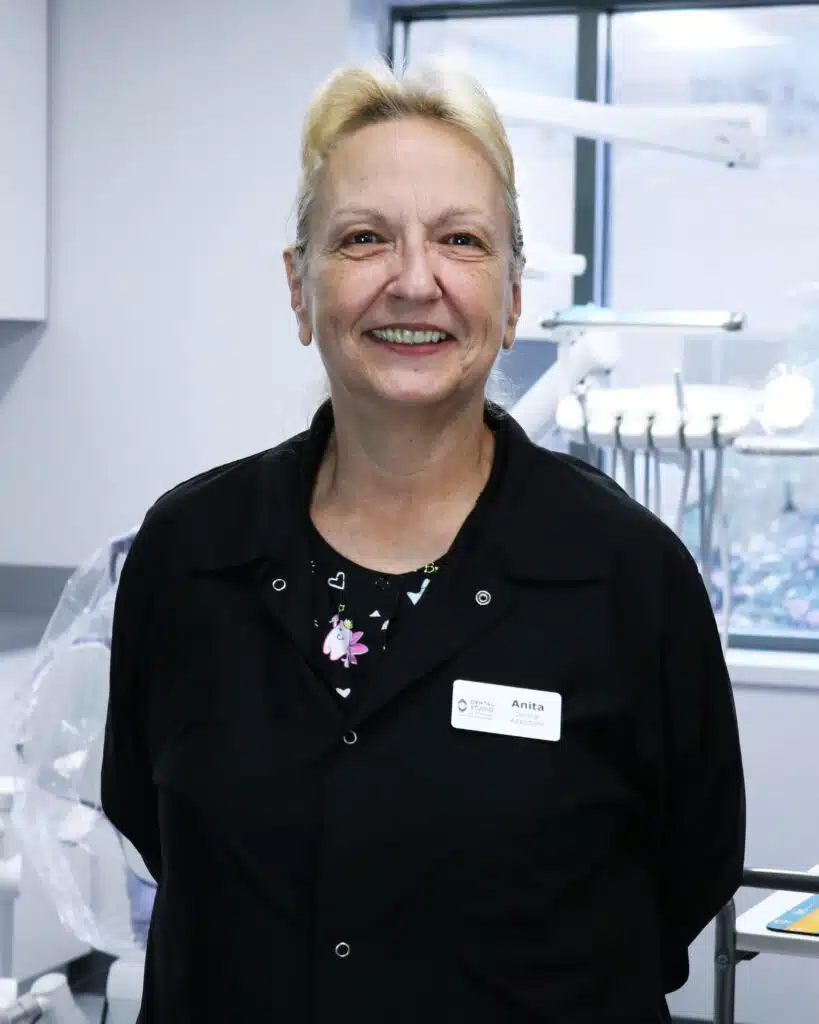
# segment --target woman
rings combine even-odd
[[[471,79],[392,78],[386,70],[349,69],[333,76],[305,119],[296,243],[284,256],[299,339],[319,347],[331,390],[308,430],[271,450],[204,474],[166,494],[149,512],[126,562],[117,599],[103,776],[104,810],[138,849],[158,882],[140,1020],[147,1024],[187,1024],[204,1020],[334,1024],[655,1022],[668,1019],[664,996],[687,979],[687,947],[738,886],[744,857],[743,779],[732,694],[709,601],[694,564],[674,534],[598,472],[533,445],[514,421],[485,400],[485,383],[501,348],[511,347],[521,307],[522,241],[512,158],[498,115]]]

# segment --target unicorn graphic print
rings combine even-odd
[[[335,614],[331,620],[332,627],[325,638],[323,645],[323,653],[329,657],[332,662],[341,661],[345,668],[356,665],[358,656],[368,652],[369,648],[364,644],[360,642],[364,631],[354,631],[351,619],[342,619],[340,614]]]

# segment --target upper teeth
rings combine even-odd
[[[410,344],[424,344],[435,343],[443,340],[448,336],[445,332],[435,331],[420,331],[401,329],[379,329],[372,332],[377,338],[391,343]]]

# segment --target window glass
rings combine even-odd
[[[612,102],[650,104],[754,103],[766,106],[770,120],[767,149],[760,169],[731,169],[683,155],[655,152],[616,142],[611,148],[609,301],[623,309],[698,308],[745,311],[748,330],[735,334],[687,337],[664,333],[634,335],[624,341],[624,357],[613,382],[623,385],[670,384],[673,369],[680,367],[688,384],[737,384],[761,388],[783,360],[811,377],[819,395],[819,308],[815,303],[819,261],[819,10],[812,6],[624,13],[612,17]],[[766,458],[730,453],[727,459],[731,552],[716,572],[717,584],[729,567],[735,592],[731,624],[734,632],[811,635],[819,626],[819,528],[819,458]],[[819,425],[813,415],[802,429],[802,437],[819,436]]]

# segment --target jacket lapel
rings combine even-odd
[[[313,582],[309,569],[310,551],[304,535],[294,536],[288,557],[265,562],[256,582],[260,593],[260,598],[266,610],[297,647],[306,661],[316,670],[317,635],[321,631],[315,627],[313,615]]]
[[[332,426],[332,413],[328,402],[317,411],[309,430],[256,457],[254,468],[242,490],[234,487],[233,502],[205,510],[185,541],[193,553],[191,559],[194,570],[229,577],[252,589],[268,616],[292,641],[306,665],[305,680],[323,722],[330,725],[334,742],[344,716],[323,681],[317,659],[319,648],[314,625],[309,541],[305,525],[313,479]]]

